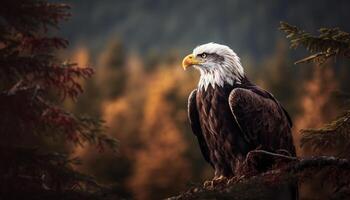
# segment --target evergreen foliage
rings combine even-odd
[[[281,22],[280,29],[287,34],[287,38],[291,39],[291,48],[296,48],[300,46],[305,47],[312,55],[302,59],[295,63],[315,62],[318,64],[323,64],[327,59],[339,57],[350,59],[350,34],[341,30],[338,28],[323,28],[319,29],[319,35],[315,36],[285,22]],[[340,156],[347,156],[349,151],[350,145],[349,139],[350,137],[350,111],[346,111],[344,115],[318,129],[309,129],[301,130],[302,135],[301,142],[301,147],[310,146],[315,150],[334,150],[338,152]]]
[[[349,141],[350,137],[350,111],[347,111],[344,115],[320,128],[316,129],[307,129],[301,130],[303,136],[301,139],[301,146],[311,145],[314,150],[337,149],[342,153],[340,155],[348,157],[349,149],[350,145]],[[342,147],[343,150],[339,150],[339,147]]]
[[[72,165],[79,164],[79,160],[61,152],[53,152],[41,147],[46,137],[55,140],[60,140],[67,144],[82,145],[87,142],[96,145],[99,151],[106,147],[116,148],[116,141],[103,133],[105,128],[102,121],[75,115],[63,109],[60,105],[62,101],[68,99],[74,100],[84,91],[78,79],[87,79],[93,75],[93,69],[89,67],[80,67],[75,64],[59,60],[56,55],[57,50],[66,48],[69,42],[59,37],[51,36],[54,28],[58,28],[60,21],[65,20],[69,17],[69,6],[65,4],[49,3],[44,0],[4,0],[0,8],[0,109],[1,113],[0,120],[0,132],[1,136],[0,147],[0,199],[84,199],[89,198],[96,199],[104,189],[95,182],[93,178],[74,171]]]
[[[334,57],[343,57],[350,58],[350,34],[341,30],[338,28],[319,28],[319,35],[316,36],[309,33],[289,24],[285,22],[281,22],[279,29],[287,34],[286,38],[290,39],[291,44],[290,45],[291,48],[295,49],[299,47],[303,47],[307,49],[312,55],[311,55],[296,62],[296,64],[310,62],[315,62],[319,64],[323,64],[328,59]]]

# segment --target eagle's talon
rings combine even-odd
[[[222,185],[226,185],[228,181],[229,180],[225,177],[221,175],[222,176],[216,177],[214,177],[213,180],[207,181],[204,182],[203,187],[207,189],[212,189],[218,186]]]
[[[209,189],[213,188],[213,181],[211,180],[209,181],[205,181],[203,185],[204,188]]]
[[[235,178],[234,177],[229,179],[228,180],[226,184],[227,185],[229,186],[230,185],[235,182]]]
[[[228,181],[228,178],[224,177],[225,176],[220,176],[219,178],[214,181],[214,184],[215,186],[226,185]]]

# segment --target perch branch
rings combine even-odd
[[[207,188],[203,186],[192,188],[185,192],[177,196],[171,197],[167,199],[172,200],[183,200],[206,199],[212,199],[208,197],[238,197],[243,192],[241,189],[243,185],[248,186],[259,181],[262,181],[264,182],[259,184],[264,186],[269,187],[268,182],[266,184],[264,181],[270,179],[267,177],[277,177],[277,179],[273,178],[272,180],[279,181],[285,180],[282,178],[294,177],[298,178],[299,173],[304,172],[309,169],[314,168],[317,170],[322,170],[329,167],[334,167],[340,170],[346,171],[350,171],[350,161],[346,159],[343,159],[330,156],[318,156],[307,158],[301,158],[283,155],[283,154],[274,153],[263,150],[254,150],[248,153],[247,157],[255,153],[260,153],[276,157],[286,158],[292,161],[285,168],[281,169],[274,169],[258,175],[244,178],[238,178],[233,177],[226,185],[217,185],[212,188]],[[345,187],[347,185],[341,185],[341,187]],[[278,179],[279,176],[282,179]]]

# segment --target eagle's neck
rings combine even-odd
[[[245,77],[243,69],[240,63],[223,63],[219,66],[217,66],[210,68],[201,68],[200,71],[201,74],[200,79],[198,85],[198,89],[200,90],[204,90],[204,91],[208,89],[208,88],[210,84],[212,88],[218,87],[222,87],[226,84],[232,85],[235,84],[241,84],[243,78]]]

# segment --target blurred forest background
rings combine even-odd
[[[197,45],[212,41],[230,46],[241,58],[247,74],[252,81],[271,92],[281,101],[293,118],[294,124],[294,140],[299,148],[300,129],[318,127],[334,118],[344,111],[346,104],[344,92],[350,92],[350,69],[347,63],[339,62],[328,62],[322,67],[292,64],[304,51],[290,51],[283,34],[278,31],[279,21],[286,21],[311,32],[321,27],[340,27],[345,31],[350,31],[349,13],[350,2],[345,0],[333,1],[329,0],[311,1],[279,1],[275,0],[257,1],[220,0],[215,2],[208,0],[177,1],[133,0],[125,1],[121,0],[97,1],[91,0],[73,1],[51,1],[69,3],[72,7],[70,20],[61,24],[57,34],[71,41],[69,48],[59,52],[60,58],[75,62],[80,66],[92,66],[97,72],[92,79],[82,81],[85,92],[78,98],[76,103],[66,100],[63,105],[74,113],[85,114],[105,120],[108,127],[107,134],[119,140],[118,152],[99,152],[93,147],[66,147],[66,150],[81,158],[83,164],[75,167],[78,171],[95,176],[99,182],[110,185],[123,197],[141,199],[159,199],[176,194],[193,184],[198,184],[213,176],[213,171],[202,157],[187,120],[187,99],[189,94],[196,86],[199,74],[193,70],[184,72],[180,64],[183,56],[188,54]],[[298,155],[308,155],[315,154],[311,150],[298,148]],[[305,193],[318,189],[310,186],[302,189]],[[49,148],[61,148],[60,144]]]

